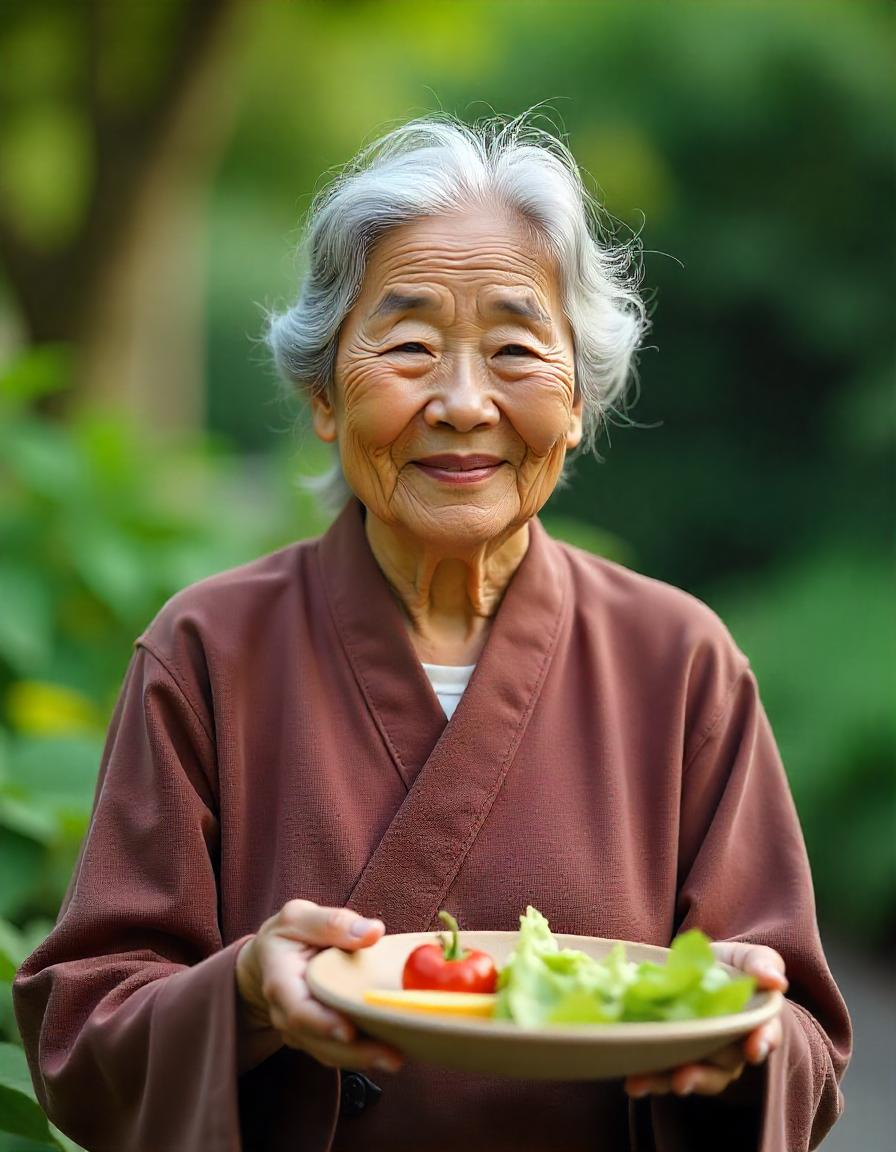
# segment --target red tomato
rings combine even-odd
[[[403,970],[402,985],[403,989],[432,990],[474,993],[494,993],[497,981],[497,970],[493,959],[486,953],[474,950],[461,950],[459,943],[457,922],[448,912],[441,911],[438,916],[450,931],[452,936],[440,936],[440,943],[426,944],[418,947],[408,956]]]

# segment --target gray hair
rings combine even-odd
[[[645,306],[638,290],[641,278],[640,243],[637,235],[617,244],[611,220],[586,188],[573,154],[560,138],[532,123],[528,113],[511,120],[494,118],[469,125],[443,112],[408,121],[365,147],[313,201],[306,222],[303,246],[307,269],[297,301],[283,313],[268,312],[265,339],[282,380],[308,394],[331,393],[340,326],[360,294],[368,257],[375,242],[392,228],[424,218],[455,212],[465,205],[495,204],[522,216],[557,265],[564,311],[573,333],[576,388],[583,398],[583,437],[578,452],[593,450],[601,424],[611,412],[623,410],[628,383],[635,375],[635,354],[649,326]],[[307,483],[332,511],[341,506],[350,494],[339,463],[330,472]]]

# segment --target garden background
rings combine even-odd
[[[572,485],[549,502],[543,518],[554,533],[694,592],[719,612],[754,665],[796,798],[813,866],[823,936],[857,1022],[857,1055],[845,1085],[849,1110],[824,1147],[859,1152],[885,1147],[896,1013],[882,967],[896,940],[896,622],[893,609],[893,280],[894,152],[893,6],[882,2],[797,3],[317,2],[3,0],[0,13],[0,870],[0,1152],[75,1147],[45,1121],[33,1101],[8,997],[13,970],[53,924],[87,826],[103,735],[134,640],[170,594],[187,583],[323,529],[326,520],[295,481],[326,464],[297,406],[279,390],[260,339],[264,308],[291,299],[301,270],[292,257],[302,215],[333,169],[388,126],[437,107],[470,118],[545,104],[622,231],[640,233],[654,326],[640,361],[640,402],[601,438],[601,460],[581,459]]]

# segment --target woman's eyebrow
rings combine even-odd
[[[388,316],[393,314],[416,309],[420,310],[437,308],[438,304],[431,296],[408,294],[395,291],[389,291],[373,312],[370,317]]]
[[[485,311],[504,313],[517,317],[529,320],[537,324],[550,325],[550,318],[535,301],[510,297],[501,297],[490,300],[486,307]]]
[[[550,332],[552,328],[551,320],[549,316],[534,298],[501,295],[490,297],[484,305],[481,311],[495,315],[508,315],[529,321],[532,325]],[[370,315],[370,320],[384,318],[410,311],[439,311],[443,303],[431,295],[393,290],[387,292]]]

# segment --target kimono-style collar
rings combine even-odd
[[[447,726],[445,716],[413,646],[401,610],[369,546],[364,527],[365,510],[358,500],[351,500],[321,540],[319,554],[324,587],[339,634],[358,683],[406,786],[410,786]],[[550,637],[556,631],[565,596],[565,573],[550,539],[538,520],[532,520],[528,549],[507,587],[476,670],[452,720],[463,719],[461,712],[479,695],[479,683],[487,681],[487,712],[495,722],[502,718],[518,720],[538,679]]]
[[[336,628],[358,684],[408,792],[352,893],[351,906],[367,915],[382,916],[389,931],[421,930],[433,925],[441,901],[497,797],[539,696],[569,604],[569,577],[561,554],[537,521],[530,522],[530,545],[507,587],[476,669],[449,724],[446,719],[413,647],[397,603],[371,551],[364,530],[362,505],[353,500],[320,541],[319,557],[322,580]],[[415,876],[412,892],[407,884],[407,875]]]

